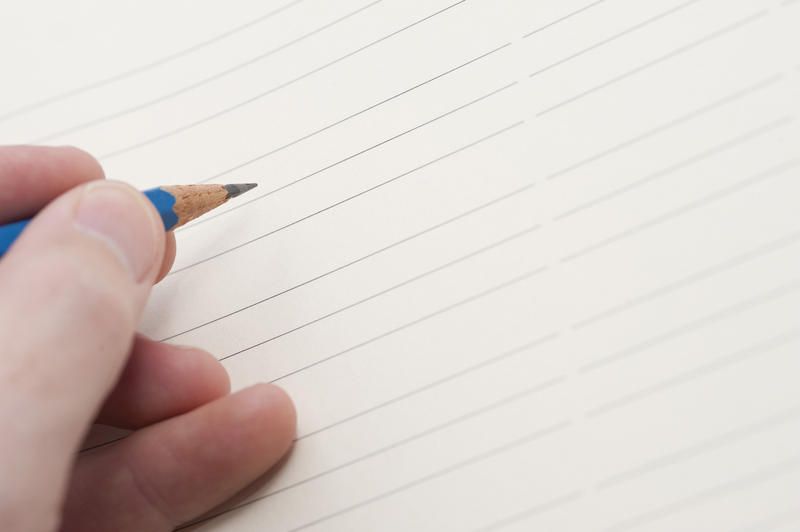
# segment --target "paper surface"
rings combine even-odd
[[[299,410],[298,438],[290,459],[273,478],[220,514],[192,527],[204,531],[442,531],[790,531],[800,526],[800,318],[800,2],[755,0],[469,0],[285,1],[137,3],[134,9],[87,1],[65,29],[56,10],[36,19],[43,30],[33,36],[25,25],[2,21],[4,50],[16,49],[0,99],[0,141],[75,144],[99,156],[108,176],[143,187],[204,181],[260,183],[259,189],[178,232],[179,252],[173,273],[155,290],[141,329],[155,338],[205,347],[222,360],[236,389],[260,381],[272,381],[289,391]]]

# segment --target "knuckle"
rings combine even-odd
[[[138,506],[143,510],[139,513],[147,514],[159,522],[164,529],[172,529],[191,516],[183,516],[176,506],[173,495],[163,484],[158,477],[148,473],[150,469],[141,466],[142,463],[152,463],[152,455],[160,456],[167,461],[176,461],[177,457],[172,453],[169,447],[156,438],[152,439],[138,446],[132,446],[128,448],[123,464],[131,484],[131,492],[139,501]]]

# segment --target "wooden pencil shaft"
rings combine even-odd
[[[175,197],[175,202],[172,210],[177,215],[178,221],[171,229],[177,228],[227,202],[230,196],[227,190],[221,185],[178,185],[160,187]]]

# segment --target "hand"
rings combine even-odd
[[[44,207],[0,262],[0,531],[168,531],[224,501],[270,468],[290,446],[295,430],[295,414],[290,400],[279,388],[262,384],[230,395],[227,373],[212,356],[200,350],[170,346],[135,335],[134,331],[152,285],[166,274],[175,256],[174,236],[165,234],[157,213],[144,196],[125,184],[104,181],[99,163],[83,152],[70,148],[0,147],[0,224],[28,217]],[[76,455],[89,426],[95,421],[137,430],[119,443]]]

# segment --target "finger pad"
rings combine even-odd
[[[51,200],[62,193],[82,183],[103,178],[104,174],[101,166],[91,155],[79,149],[68,147],[17,146],[0,147],[0,203],[3,207],[0,222],[9,221],[32,215]]]
[[[164,279],[172,267],[175,259],[177,250],[176,245],[176,241],[174,233],[168,232],[165,237],[165,251],[161,269],[156,279],[156,283]]]
[[[291,445],[295,431],[295,412],[291,401],[283,391],[272,385],[260,384],[223,398],[190,413],[142,431],[130,439],[131,461],[140,463],[135,467],[172,513],[172,517],[179,522],[188,520],[223,502],[271,468],[285,453]]]
[[[236,468],[249,471],[253,478],[274,464],[286,451],[292,443],[295,432],[295,413],[293,404],[284,391],[272,385],[259,384],[231,395],[229,400],[212,405],[202,411],[196,412],[199,421],[187,427],[186,442],[204,441],[202,448],[187,449],[187,452],[195,452],[200,460],[206,463],[210,471],[224,472]]]
[[[292,443],[295,427],[295,412],[291,401],[283,391],[271,385],[261,384],[219,399],[196,410],[141,430],[119,444],[81,455],[65,505],[63,530],[113,530],[123,532],[145,530],[165,531],[199,516],[227,500],[276,464]]]
[[[99,422],[129,428],[145,426],[189,411],[227,394],[231,388],[227,373],[218,361],[202,350],[163,344],[139,336],[136,342],[130,359],[115,388],[109,396],[98,418]]]

